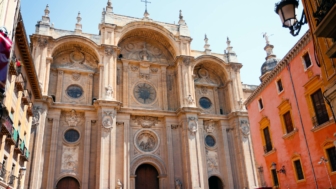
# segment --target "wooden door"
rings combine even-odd
[[[57,187],[57,189],[78,189],[80,188],[79,184],[77,180],[71,177],[66,177],[62,179],[58,182]]]
[[[135,189],[159,189],[159,185],[158,174],[157,170],[152,166],[147,164],[142,164],[144,165],[139,166],[136,172],[136,185]]]

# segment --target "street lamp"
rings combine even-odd
[[[283,27],[288,28],[290,29],[290,33],[294,36],[297,36],[299,33],[301,29],[301,26],[307,23],[306,17],[303,11],[300,21],[297,20],[295,11],[299,4],[299,1],[297,0],[283,0],[278,3],[276,3],[275,7],[275,11],[280,17]]]
[[[286,175],[286,172],[284,164],[281,168],[282,169],[277,170],[276,167],[276,163],[273,162],[272,165],[272,169],[275,169],[277,173],[282,173]]]
[[[319,159],[321,160],[318,162],[319,165],[323,163],[325,167],[325,169],[327,173],[331,188],[333,188],[329,173],[328,174],[328,170],[326,164],[328,162],[327,158],[326,160],[323,156]]]

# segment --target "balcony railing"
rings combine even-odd
[[[9,179],[8,184],[13,187],[14,185],[15,179],[18,178],[14,175],[12,173],[9,177]]]
[[[0,164],[0,179],[3,180],[5,179],[7,171],[6,171],[5,167],[1,162]]]
[[[328,115],[324,115],[324,116],[317,117],[317,116],[312,117],[313,126],[314,128],[318,127],[323,124],[329,121],[329,119]]]
[[[336,1],[336,0],[319,0],[316,2],[320,5],[317,8],[316,12],[313,15],[317,23],[318,26],[333,7],[334,5],[335,7]]]

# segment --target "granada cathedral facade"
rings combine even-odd
[[[51,23],[47,6],[42,20],[37,23],[35,33],[30,36],[32,54],[44,99],[34,102],[34,114],[30,147],[32,152],[25,178],[25,188],[32,189],[206,189],[249,189],[258,184],[258,170],[254,161],[249,129],[248,114],[242,103],[253,90],[254,86],[242,84],[240,76],[241,63],[239,63],[228,38],[225,54],[212,53],[206,36],[203,52],[190,49],[192,39],[181,12],[178,24],[165,23],[152,20],[146,10],[143,19],[114,14],[112,4],[109,0],[102,14],[102,19],[99,25],[99,34],[88,34],[82,32],[81,18],[79,13],[74,31],[56,29]]]

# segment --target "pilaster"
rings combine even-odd
[[[181,105],[181,107],[196,107],[195,98],[195,92],[193,78],[192,62],[195,58],[188,56],[181,56],[177,58],[178,76],[178,81],[179,93]]]
[[[48,173],[47,188],[54,188],[55,184],[55,171],[56,165],[57,149],[58,137],[59,123],[61,114],[61,110],[55,110],[49,117],[48,115],[48,119],[52,119],[53,124],[52,125],[52,130],[50,148],[50,153],[49,160]]]
[[[163,110],[168,110],[168,104],[167,89],[167,81],[166,83],[167,77],[167,73],[166,66],[161,66],[161,76],[162,92],[163,106]]]
[[[123,82],[123,105],[124,107],[128,107],[128,96],[129,98],[128,89],[128,81],[129,75],[128,77],[129,71],[129,62],[125,60],[122,60],[123,64],[123,80],[122,78]]]
[[[204,164],[206,161],[202,155],[200,147],[201,137],[202,137],[199,131],[198,119],[196,115],[189,114],[184,116],[181,121],[183,123],[182,140],[182,153],[184,161],[184,176],[185,188],[192,189],[205,189],[205,183],[203,177],[205,173],[203,162]]]
[[[223,140],[223,144],[222,144],[224,148],[225,156],[224,158],[226,166],[226,171],[225,169],[226,175],[226,180],[224,180],[228,183],[226,184],[227,188],[234,188],[233,177],[232,170],[230,149],[228,148],[230,148],[228,144],[228,131],[230,131],[230,130],[226,124],[221,121],[220,124],[221,129],[222,133]]]
[[[61,102],[62,100],[63,83],[63,71],[59,70],[58,72],[57,85],[56,98],[56,102]]]
[[[49,81],[50,75],[50,67],[53,60],[53,58],[52,57],[48,57],[46,60],[46,63],[45,76],[43,92],[42,92],[43,94],[41,95],[47,96],[48,94]]]

